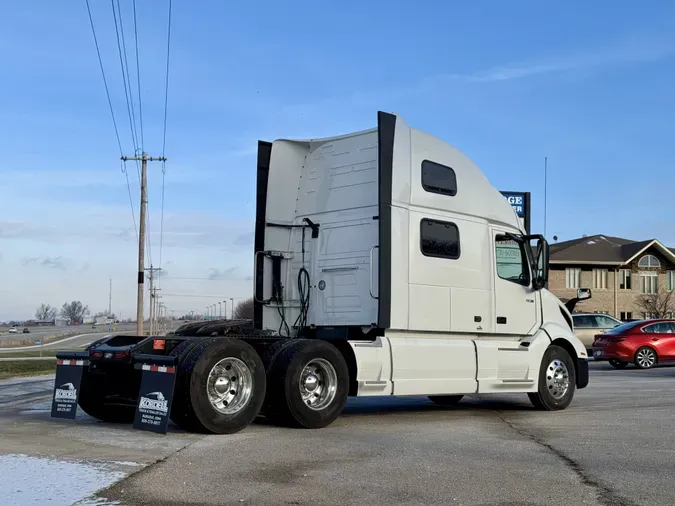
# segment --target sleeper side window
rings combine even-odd
[[[529,286],[531,280],[529,263],[525,248],[525,243],[520,243],[513,240],[504,235],[498,235],[495,239],[495,251],[497,274],[501,278],[525,286]]]
[[[450,259],[458,259],[460,255],[460,243],[458,227],[454,223],[428,219],[422,219],[420,223],[421,251],[426,256]]]
[[[451,168],[425,159],[422,163],[421,172],[422,186],[425,191],[454,197],[457,193],[457,184],[455,171]]]

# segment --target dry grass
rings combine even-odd
[[[16,360],[14,361],[0,361],[0,379],[4,379],[18,377],[33,376],[45,374],[55,373],[56,369],[56,360],[30,360],[26,361],[22,360]]]

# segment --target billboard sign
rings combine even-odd
[[[527,234],[530,234],[530,192],[503,191],[500,193],[505,197],[516,213],[525,229]]]

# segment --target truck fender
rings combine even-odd
[[[574,363],[576,371],[576,388],[584,388],[588,385],[589,379],[588,357],[585,347],[581,341],[573,334],[569,328],[553,322],[544,325],[543,329],[549,337],[552,344],[562,347],[569,353]]]

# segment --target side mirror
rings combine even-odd
[[[579,288],[577,291],[577,299],[580,300],[586,300],[591,298],[592,297],[591,290],[590,288]]]
[[[585,300],[590,299],[592,295],[590,288],[579,288],[577,291],[577,297],[571,299],[566,302],[565,305],[569,312],[572,313],[577,303],[581,300]]]
[[[549,267],[549,245],[545,238],[541,235],[532,235],[525,238],[531,242],[531,241],[536,239],[536,244],[532,252],[533,254],[533,262],[532,266],[533,276],[533,287],[536,291],[546,287],[548,283]]]

